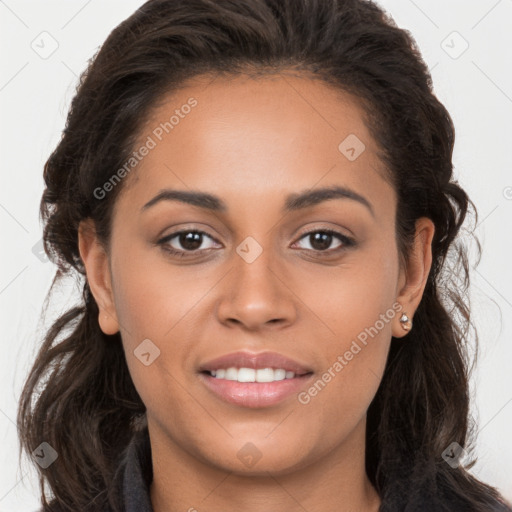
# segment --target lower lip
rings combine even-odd
[[[228,402],[240,406],[251,408],[260,408],[275,405],[292,395],[298,393],[306,384],[314,374],[307,374],[302,376],[266,383],[251,382],[243,383],[236,381],[216,378],[206,373],[199,373],[200,378],[205,385],[218,396]]]

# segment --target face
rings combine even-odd
[[[412,317],[415,297],[421,295],[423,277],[420,272],[414,294],[403,294],[406,282],[399,264],[395,234],[396,194],[385,178],[384,167],[376,156],[377,148],[362,118],[363,113],[353,98],[316,80],[287,76],[253,79],[242,77],[195,80],[157,105],[139,138],[137,164],[124,179],[123,189],[115,204],[105,290],[95,283],[93,291],[100,304],[100,325],[106,333],[120,331],[131,377],[146,407],[151,436],[191,454],[197,460],[228,471],[281,474],[313,463],[334,453],[354,454],[364,439],[366,412],[381,382],[391,337],[405,335],[398,322],[401,306]],[[297,363],[296,375],[270,383],[254,382],[240,383],[203,372],[204,367],[251,367],[251,361],[208,365],[209,361],[241,350],[253,355],[272,351]],[[243,372],[236,378],[281,378],[282,372]],[[276,359],[262,361],[260,366],[286,369],[287,363]],[[187,198],[175,191],[213,196]]]

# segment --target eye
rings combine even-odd
[[[207,250],[215,247],[210,243],[205,247],[203,244],[206,236],[211,241],[216,242],[212,237],[205,232],[197,230],[181,230],[164,237],[157,242],[166,251],[176,256],[183,257],[191,256],[200,250]]]
[[[200,252],[215,248],[216,240],[204,231],[188,229],[175,232],[160,239],[157,243],[164,250],[174,256],[183,257],[194,256]],[[309,251],[312,251],[321,256],[328,256],[342,251],[348,248],[356,245],[355,240],[334,230],[328,229],[319,229],[302,234],[299,240],[304,240],[308,242],[309,247],[301,247]],[[332,249],[331,246],[334,241],[338,241],[337,246]],[[206,246],[202,244],[206,242]]]
[[[334,230],[326,229],[317,229],[319,230],[309,231],[301,236],[300,240],[306,240],[310,246],[304,248],[319,253],[324,253],[327,255],[341,251],[349,247],[355,246],[355,240]],[[333,249],[328,250],[336,239],[338,241],[338,245]]]

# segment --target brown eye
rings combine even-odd
[[[167,251],[174,255],[186,257],[190,252],[192,256],[197,252],[213,248],[213,244],[209,243],[206,247],[202,246],[205,242],[205,237],[211,241],[216,242],[212,237],[203,231],[193,230],[182,230],[166,236],[158,241],[158,244],[162,246]]]
[[[197,249],[201,246],[202,242],[203,234],[196,232],[183,232],[179,234],[178,233],[177,238],[178,242],[184,249],[188,251],[192,251]]]
[[[307,232],[299,240],[305,240],[309,243],[309,247],[302,247],[315,252],[328,252],[329,254],[355,245],[355,241],[351,238],[332,230],[323,229]],[[336,241],[339,243],[332,249],[332,244]]]

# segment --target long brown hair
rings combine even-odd
[[[80,79],[61,140],[44,167],[45,188],[41,203],[45,249],[58,268],[54,284],[66,276],[76,276],[82,291],[82,301],[59,317],[47,332],[21,396],[18,417],[20,445],[29,455],[44,440],[58,452],[59,458],[45,470],[39,468],[42,504],[47,506],[46,484],[55,502],[70,511],[98,510],[107,505],[117,511],[122,509],[113,489],[114,474],[145,408],[130,378],[119,334],[107,336],[99,329],[97,304],[91,294],[77,246],[79,221],[93,218],[100,238],[108,248],[112,209],[122,182],[101,200],[94,194],[128,159],[144,119],[161,96],[179,88],[189,78],[205,73],[250,73],[262,75],[292,69],[321,79],[356,97],[364,107],[368,127],[377,142],[397,195],[396,237],[402,264],[406,263],[415,232],[415,221],[425,215],[435,223],[432,269],[407,342],[393,338],[383,380],[368,411],[366,472],[382,499],[381,511],[423,510],[450,511],[456,503],[465,511],[486,511],[502,502],[496,490],[472,477],[464,467],[451,467],[441,455],[453,441],[470,450],[468,377],[472,366],[466,345],[472,325],[467,294],[469,282],[467,249],[458,236],[470,207],[477,210],[452,175],[454,127],[449,114],[433,93],[431,77],[411,35],[398,27],[380,7],[368,0],[150,0],[113,30]]]

